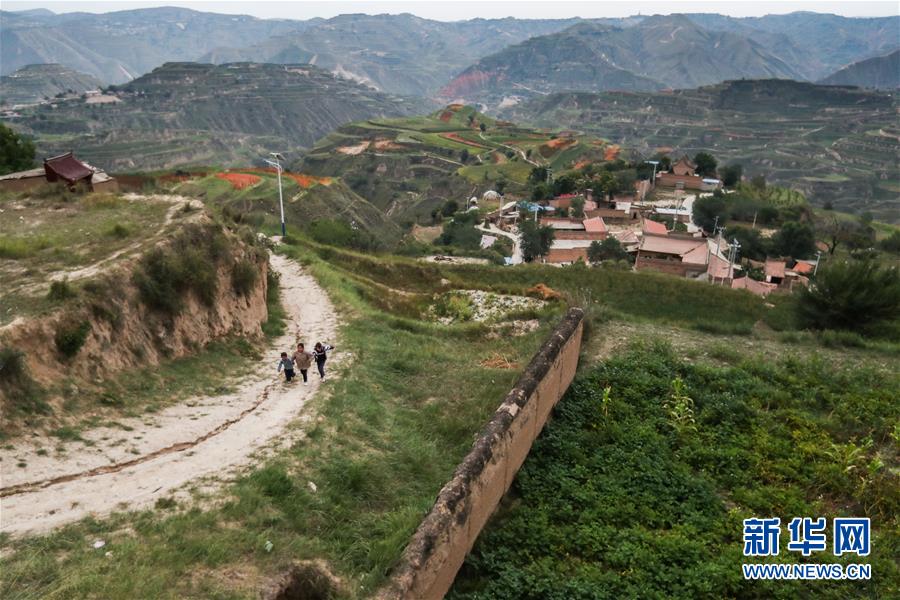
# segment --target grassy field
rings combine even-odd
[[[449,597],[454,599],[639,597],[644,598],[894,598],[900,588],[900,570],[895,560],[900,542],[900,480],[896,472],[900,384],[895,367],[852,366],[817,358],[782,358],[718,349],[715,363],[688,360],[666,343],[650,338],[584,372],[573,385],[535,445],[504,504],[480,538]],[[872,556],[834,558],[829,550],[807,559],[787,549],[786,523],[796,515],[820,517],[859,516],[872,518]],[[740,563],[779,562],[859,562],[872,564],[872,580],[856,582],[771,582],[743,580]],[[783,532],[779,557],[769,560],[742,557],[742,518],[781,516]]]
[[[489,338],[487,326],[474,324],[443,326],[409,318],[403,301],[388,313],[367,299],[378,296],[385,305],[385,286],[393,282],[387,274],[370,273],[380,284],[375,285],[296,246],[287,252],[305,263],[327,289],[347,321],[340,334],[341,350],[352,354],[352,362],[330,383],[313,408],[318,417],[306,432],[306,440],[238,478],[219,498],[198,501],[198,505],[130,513],[75,524],[48,536],[18,541],[3,540],[1,595],[5,598],[130,597],[155,598],[213,597],[222,598],[255,598],[260,578],[275,573],[293,559],[323,557],[347,583],[347,597],[361,597],[375,588],[382,580],[443,483],[469,447],[472,437],[517,377],[517,371],[481,367],[479,362],[498,353],[514,364],[525,364],[562,309],[540,314],[544,326],[526,336]],[[96,536],[106,540],[112,559],[89,547]],[[309,482],[315,482],[318,492],[312,493]]]
[[[163,232],[167,214],[174,206],[168,202],[145,198],[128,200],[121,196],[108,194],[77,195],[55,187],[33,194],[0,194],[0,289],[0,303],[5,307],[0,313],[0,324],[7,322],[14,316],[38,313],[55,305],[59,299],[47,298],[48,276],[85,268],[118,254],[137,253]],[[181,213],[172,222],[177,222],[185,214]]]

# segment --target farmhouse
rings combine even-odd
[[[567,218],[541,218],[541,225],[553,227],[554,231],[554,240],[544,262],[561,265],[573,263],[580,259],[587,262],[587,251],[593,241],[601,241],[608,236],[608,230],[602,218],[596,217],[587,219]]]
[[[732,268],[726,255],[728,248],[725,242],[668,232],[662,236],[645,229],[638,249],[635,270],[649,270],[691,278],[705,277],[715,281],[730,281],[732,277]]]
[[[0,191],[7,191],[16,192],[29,190],[52,183],[61,183],[72,189],[81,186],[89,191],[102,192],[113,192],[118,190],[118,184],[115,179],[104,172],[75,158],[70,152],[65,154],[44,159],[43,167],[23,171],[0,176]]]
[[[713,178],[703,178],[695,173],[696,166],[688,157],[683,157],[673,164],[669,172],[661,173],[657,174],[657,185],[679,189],[689,189],[705,191],[712,191],[721,187],[721,181]]]

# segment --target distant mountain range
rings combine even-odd
[[[391,93],[427,96],[433,94],[457,72],[484,56],[534,36],[555,32],[577,23],[575,19],[560,20],[482,19],[454,22],[433,21],[407,14],[395,15],[366,15],[354,14],[340,16],[317,23],[302,31],[275,36],[248,47],[241,48],[234,44],[226,48],[218,48],[201,57],[201,61],[218,63],[235,61],[311,63],[340,75]]]
[[[261,20],[252,17],[208,13],[179,8],[155,8],[112,12],[103,14],[75,13],[53,14],[48,11],[0,12],[0,74],[9,74],[25,65],[44,63],[59,63],[78,71],[92,75],[107,83],[122,83],[140,76],[167,62],[176,61],[192,61],[215,48],[224,45],[251,45],[271,36],[300,31],[312,25],[314,21]]]
[[[236,64],[216,65],[193,63],[168,63],[129,83],[114,88],[97,98],[63,100],[21,111],[21,116],[7,121],[16,129],[35,136],[40,154],[76,149],[84,159],[110,170],[141,170],[179,165],[250,164],[274,150],[295,158],[307,146],[344,123],[378,117],[418,114],[431,110],[432,105],[420,99],[407,99],[380,93],[310,65]]]
[[[851,63],[886,54],[900,47],[900,17],[859,19],[807,12],[751,18],[736,18],[712,14],[635,17],[584,21],[579,19],[473,19],[455,22],[434,21],[409,15],[342,15],[331,19],[275,20],[200,12],[181,8],[156,8],[96,14],[70,13],[57,15],[47,11],[3,12],[0,33],[0,74],[9,74],[28,64],[59,63],[108,83],[125,82],[170,61],[309,63],[388,93],[427,96],[483,89],[484,74],[497,71],[508,77],[501,86],[517,83],[532,87],[519,73],[536,60],[535,71],[546,67],[545,61],[559,60],[560,72],[546,71],[553,92],[577,82],[587,89],[647,89],[651,87],[692,86],[729,78],[768,76],[818,80]],[[549,47],[558,41],[564,48]]]
[[[895,89],[900,87],[900,49],[886,55],[872,58],[854,63],[821,80],[820,83],[830,85],[850,85],[862,87],[884,89]]]
[[[684,15],[648,17],[635,26],[626,28],[593,23],[581,23],[558,33],[533,38],[483,59],[463,72],[440,91],[439,96],[448,100],[477,101],[492,109],[521,98],[563,90],[586,91],[624,90],[643,91],[665,88],[690,88],[736,78],[803,78],[798,71],[753,40],[735,33],[703,29]]]
[[[99,89],[103,84],[96,77],[81,73],[59,64],[38,64],[25,66],[9,76],[0,76],[0,106],[11,106],[22,104],[36,103],[46,98],[52,98],[60,94],[80,94],[86,91]]]

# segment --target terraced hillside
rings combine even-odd
[[[507,105],[537,95],[568,90],[597,92],[609,90],[648,91],[669,87],[683,88],[716,83],[725,79],[756,77],[801,78],[799,71],[750,37],[738,33],[706,30],[683,15],[650,16],[630,28],[597,23],[580,23],[558,33],[535,37],[483,59],[461,73],[440,91],[440,96],[449,100],[463,99],[471,103],[478,102],[490,108]]]
[[[21,118],[11,119],[9,125],[35,137],[39,155],[76,148],[82,158],[110,170],[129,170],[205,164],[245,165],[273,150],[294,154],[338,126],[350,121],[385,116],[398,116],[423,112],[423,102],[385,95],[309,65],[230,64],[217,66],[197,63],[169,63],[98,98],[68,100],[23,111]]]
[[[508,192],[523,191],[531,169],[537,166],[549,166],[556,170],[571,169],[580,161],[590,159],[600,161],[617,156],[619,149],[594,136],[563,133],[559,135],[490,118],[468,106],[451,105],[428,116],[360,121],[342,127],[322,139],[304,156],[302,170],[324,176],[339,176],[358,194],[367,199],[398,223],[421,221],[449,199],[460,201],[501,185]]]
[[[801,190],[816,206],[831,202],[836,209],[859,212],[870,211],[880,220],[900,222],[898,163],[900,159],[900,130],[896,122],[897,100],[890,94],[847,87],[829,87],[784,80],[739,80],[696,89],[654,93],[565,93],[551,95],[505,111],[504,116],[547,126],[576,128],[630,146],[648,157],[660,151],[675,156],[709,150],[725,163],[743,163],[745,175],[763,175],[770,181]]]
[[[12,106],[23,104],[36,103],[46,98],[53,98],[60,94],[77,95],[89,90],[95,90],[101,88],[101,82],[93,76],[78,72],[59,64],[36,64],[25,66],[8,76],[0,76],[0,106]]]

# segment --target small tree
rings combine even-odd
[[[698,175],[712,177],[716,176],[717,161],[711,154],[704,152],[700,152],[694,156],[694,162],[696,165],[696,171]]]
[[[463,163],[467,163],[469,159],[470,155],[468,149],[463,149],[460,154],[460,161]]]
[[[572,200],[571,205],[571,216],[578,218],[584,218],[584,207],[585,201],[582,197],[577,197]]]
[[[530,220],[526,220],[522,223],[521,230],[521,244],[524,262],[531,262],[540,257],[544,256],[548,253],[554,239],[554,232],[552,227],[548,226],[542,226]]]
[[[441,209],[441,215],[445,217],[450,217],[456,213],[459,209],[459,205],[456,200],[450,199],[445,202]]]
[[[785,223],[772,238],[772,249],[777,255],[784,256],[789,256],[795,258],[806,258],[815,253],[815,233],[809,224],[791,221]]]
[[[486,131],[486,126],[484,122],[480,123],[479,128],[482,133]]]
[[[737,164],[722,167],[719,171],[724,187],[733,187],[741,181],[743,173],[742,165]]]
[[[876,260],[858,261],[833,261],[820,267],[813,284],[801,293],[797,307],[799,317],[803,325],[815,329],[838,329],[870,332],[880,324],[895,323],[900,316],[900,272],[893,266],[882,267]]]
[[[607,260],[628,260],[629,256],[627,252],[618,240],[613,237],[608,237],[602,241],[593,241],[588,249],[588,259],[593,265]]]
[[[5,174],[28,169],[32,167],[34,163],[35,149],[34,145],[31,141],[19,135],[9,128],[0,123],[0,174]]]

